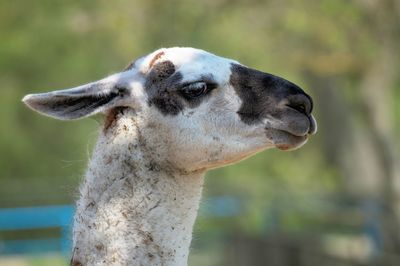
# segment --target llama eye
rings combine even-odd
[[[181,93],[185,98],[190,99],[199,97],[203,95],[208,91],[207,88],[207,83],[203,82],[196,82],[185,86],[180,90]]]

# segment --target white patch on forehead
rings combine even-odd
[[[228,82],[230,77],[231,71],[230,69],[231,63],[239,63],[233,60],[217,56],[203,50],[193,48],[175,47],[173,48],[164,48],[157,50],[150,54],[137,60],[135,65],[138,70],[143,73],[147,73],[153,65],[157,63],[157,62],[170,61],[175,65],[177,71],[181,73],[183,82],[187,81],[190,82],[199,80],[201,77],[212,74],[216,82],[220,84],[224,84]],[[159,57],[155,61],[154,60],[155,57]]]

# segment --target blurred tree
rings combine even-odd
[[[226,0],[150,1],[50,1],[30,2],[18,1],[0,1],[0,84],[1,127],[0,135],[0,207],[72,202],[75,189],[83,173],[100,118],[67,123],[59,122],[35,115],[20,103],[23,94],[73,86],[103,77],[107,73],[119,71],[133,59],[162,46],[194,46],[232,58],[259,69],[286,77],[303,87],[313,95],[320,131],[303,149],[289,153],[270,150],[240,164],[210,172],[205,191],[206,195],[236,195],[246,203],[245,216],[227,220],[199,221],[199,230],[233,228],[259,235],[271,219],[261,210],[274,209],[274,204],[299,205],[312,210],[308,198],[323,195],[346,195],[359,201],[376,200],[383,206],[382,227],[385,234],[383,250],[400,253],[400,172],[399,165],[400,99],[399,57],[400,37],[400,2],[395,0],[323,0],[319,1],[271,0],[230,1]],[[309,223],[292,216],[290,221],[279,220],[280,227],[271,221],[269,230],[304,230]]]

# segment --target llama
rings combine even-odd
[[[223,58],[199,49],[178,47],[158,50],[133,62],[121,72],[100,80],[75,88],[25,96],[23,102],[39,113],[60,119],[67,120],[82,118],[101,112],[105,114],[105,119],[82,185],[74,219],[72,265],[187,265],[193,225],[197,214],[205,174],[207,170],[238,162],[267,148],[276,147],[283,150],[298,148],[306,142],[308,137],[316,132],[316,123],[311,113],[313,107],[311,98],[298,87],[285,79],[249,68],[233,60]]]

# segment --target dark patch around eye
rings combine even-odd
[[[170,61],[164,61],[154,65],[152,69],[148,75],[147,80],[145,85],[146,91],[149,97],[148,105],[153,105],[161,112],[166,115],[177,115],[184,107],[182,100],[178,97],[173,89],[181,80],[182,76],[179,72],[175,72],[175,68],[174,64]]]
[[[148,75],[148,82],[153,83],[162,82],[173,74],[175,73],[175,68],[174,64],[170,61],[164,61],[155,65],[154,66]]]
[[[183,110],[183,104],[173,97],[156,97],[151,100],[151,104],[153,104],[164,114],[171,115],[175,115],[179,114],[179,112]]]
[[[206,93],[198,98],[190,99],[185,98],[180,91],[186,84],[182,84],[182,75],[179,71],[177,72],[174,65],[171,61],[164,61],[154,65],[151,71],[149,72],[145,86],[149,98],[148,102],[149,106],[153,105],[161,112],[165,115],[178,115],[185,107],[194,108],[200,105],[203,101],[209,97],[211,91],[217,87],[213,77],[211,74],[200,77],[199,81],[206,82],[208,87]]]

